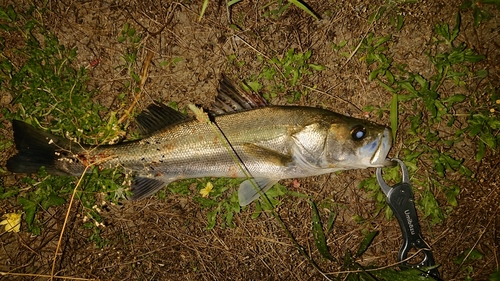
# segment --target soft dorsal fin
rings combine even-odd
[[[151,134],[168,126],[184,121],[189,118],[189,117],[177,111],[162,103],[156,102],[147,107],[147,109],[142,112],[136,117],[136,121],[138,125],[140,132],[143,136]]]
[[[210,111],[215,114],[221,114],[230,113],[257,108],[268,106],[266,100],[259,95],[255,93],[249,93],[244,91],[238,87],[227,77],[223,75],[219,85],[218,94],[215,102]]]

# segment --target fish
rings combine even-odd
[[[238,188],[238,199],[241,206],[249,205],[281,179],[309,177],[343,170],[385,167],[394,165],[386,158],[392,145],[390,128],[370,121],[347,116],[318,107],[268,105],[266,101],[256,93],[245,92],[224,75],[220,81],[217,98],[208,114],[207,123],[179,112],[162,103],[154,102],[135,118],[142,137],[136,140],[98,146],[81,144],[37,129],[19,120],[13,120],[14,141],[18,152],[7,161],[7,170],[16,173],[35,173],[43,166],[48,174],[79,176],[91,170],[85,167],[96,166],[100,169],[111,168],[120,168],[134,176],[131,184],[132,200],[140,200],[148,197],[167,185],[180,179],[212,177],[245,178]]]

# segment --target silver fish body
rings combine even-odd
[[[25,156],[34,155],[42,151],[47,156],[54,153],[52,161],[44,163],[48,172],[80,175],[88,165],[97,165],[103,168],[122,168],[136,176],[131,189],[136,200],[149,196],[170,182],[188,178],[213,177],[250,178],[241,184],[239,191],[240,205],[248,205],[280,179],[304,177],[329,173],[341,170],[388,166],[393,164],[385,159],[391,147],[391,134],[389,128],[363,120],[345,116],[320,108],[292,106],[267,106],[214,116],[211,124],[186,117],[170,108],[160,105],[152,105],[144,115],[141,122],[151,122],[154,129],[144,139],[117,144],[82,148],[70,142],[42,133],[35,138],[45,138],[44,148],[37,149],[33,144],[29,154],[18,140],[21,136],[20,131],[26,131],[28,126],[17,121],[15,126],[16,144],[20,153],[8,161],[8,169],[14,172],[31,172],[18,163],[27,160]],[[154,126],[155,122],[161,119],[165,126]]]

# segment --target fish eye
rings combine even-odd
[[[352,128],[350,134],[351,132],[352,139],[356,141],[363,139],[366,135],[366,129],[364,126],[360,125],[357,125]]]

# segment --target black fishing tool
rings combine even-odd
[[[401,269],[429,267],[435,266],[434,258],[429,246],[424,240],[422,235],[414,202],[414,198],[411,185],[409,179],[409,174],[406,165],[400,159],[390,159],[397,162],[401,168],[402,172],[402,182],[390,187],[384,180],[382,176],[382,168],[377,168],[376,173],[377,180],[383,191],[386,196],[386,200],[397,219],[401,229],[403,238],[403,244],[400,249],[398,255],[398,259]],[[441,281],[437,268],[431,268],[430,270],[422,272],[427,276]],[[410,263],[411,260],[419,256],[419,252],[423,253],[424,257],[422,261],[418,263]],[[414,248],[417,252],[416,257],[408,258],[409,253]]]

